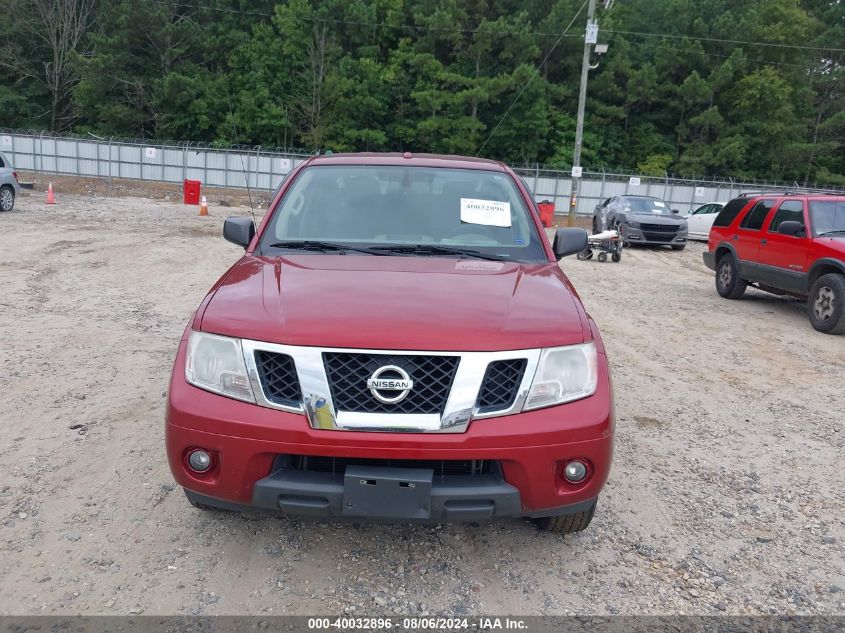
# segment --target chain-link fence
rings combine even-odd
[[[0,149],[17,169],[106,179],[119,178],[177,183],[187,180],[200,180],[205,186],[273,190],[291,169],[308,158],[309,154],[281,148],[245,147],[218,148],[197,142],[158,142],[4,130],[0,130]],[[584,170],[576,209],[579,214],[591,214],[596,205],[613,196],[626,195],[656,196],[683,214],[700,205],[711,202],[725,202],[744,191],[797,191],[805,189],[796,184],[748,181],[657,178],[631,174]],[[546,200],[555,204],[556,214],[568,213],[571,179],[569,172],[538,167],[516,167],[538,202]],[[824,189],[845,194],[845,188]]]
[[[704,204],[715,202],[726,202],[743,192],[758,191],[800,192],[809,190],[794,183],[787,183],[723,180],[716,179],[706,180],[642,176],[638,174],[585,170],[580,180],[576,211],[580,214],[592,214],[595,207],[611,197],[625,195],[650,196],[664,200],[672,209],[676,209],[683,215]],[[533,169],[525,168],[515,168],[533,192],[537,201],[547,200],[555,202],[555,214],[567,213],[572,180],[567,172],[538,168]],[[814,191],[845,194],[845,188],[810,188]]]
[[[74,136],[59,136],[42,133],[25,133],[0,130],[0,149],[12,162],[16,169],[50,173],[111,179],[116,178],[181,183],[185,180],[197,180],[208,186],[231,188],[244,188],[248,186],[258,190],[272,190],[293,167],[307,158],[307,154],[281,150],[277,148],[239,147],[219,149],[197,142],[168,142],[133,141]]]

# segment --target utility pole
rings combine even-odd
[[[581,174],[581,155],[588,76],[590,68],[590,59],[593,45],[596,43],[597,27],[594,20],[596,5],[596,0],[589,0],[587,25],[585,33],[585,41],[581,74],[579,100],[577,115],[576,134],[571,184],[570,202],[568,216],[568,226],[575,226],[577,199]]]

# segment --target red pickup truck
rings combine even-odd
[[[474,520],[506,516],[531,517],[543,528],[565,534],[587,528],[610,469],[614,421],[610,371],[599,331],[557,263],[560,257],[586,249],[586,232],[578,228],[558,229],[552,245],[546,239],[535,204],[520,178],[500,162],[406,153],[319,156],[298,165],[282,183],[257,231],[249,217],[228,218],[223,236],[246,251],[210,290],[187,327],[178,348],[167,401],[166,443],[170,469],[192,504],[201,508],[257,508],[334,519],[413,521]]]
[[[709,234],[708,251],[704,253],[704,263],[714,271],[717,292],[724,298],[740,299],[749,284],[773,294],[793,296],[807,301],[808,318],[816,330],[831,334],[845,333],[845,196],[765,193],[741,196],[729,202],[716,217]]]

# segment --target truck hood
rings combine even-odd
[[[556,263],[526,264],[450,258],[315,254],[282,257],[245,256],[212,291],[196,321],[205,332],[283,344],[327,347],[439,351],[493,351],[534,348],[581,343],[591,338],[589,325],[577,294]]]

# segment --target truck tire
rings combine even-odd
[[[15,194],[14,189],[10,186],[6,185],[0,188],[0,211],[5,212],[13,210],[15,199]]]
[[[830,273],[822,276],[814,282],[807,301],[808,313],[811,324],[818,331],[830,334],[840,334],[845,333],[845,275],[837,273]]]
[[[597,499],[587,510],[570,514],[547,517],[541,517],[533,519],[538,529],[542,531],[547,531],[557,533],[562,535],[582,531],[588,527],[594,515],[597,504]]]
[[[742,297],[747,287],[747,282],[739,277],[739,270],[735,259],[733,255],[729,253],[721,257],[716,267],[715,283],[718,294],[724,298],[731,299],[738,299]]]

